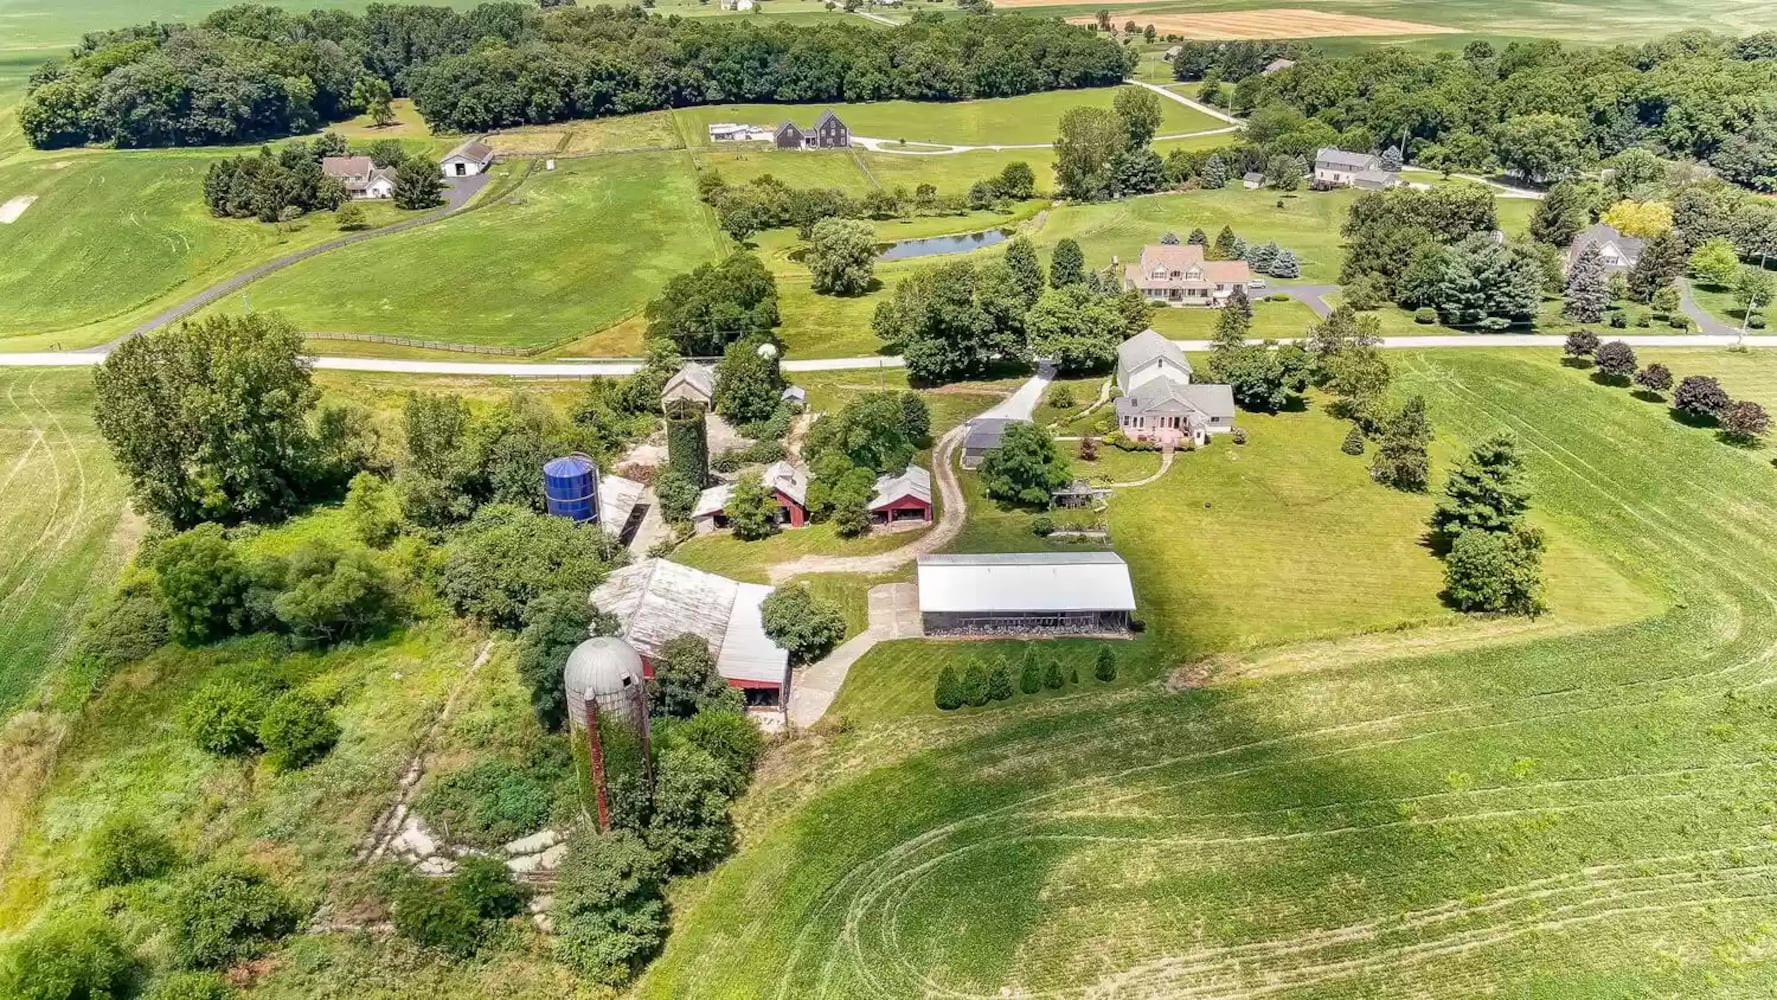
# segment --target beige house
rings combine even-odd
[[[1214,261],[1204,259],[1204,248],[1194,244],[1144,246],[1139,262],[1125,266],[1123,288],[1137,290],[1149,301],[1169,305],[1219,306],[1225,304],[1236,288],[1247,291],[1252,279],[1251,267],[1244,260]]]
[[[1231,432],[1234,427],[1235,402],[1229,385],[1193,383],[1193,368],[1180,348],[1161,334],[1150,328],[1124,342],[1119,348],[1116,379],[1121,395],[1115,400],[1119,431],[1128,439],[1152,441],[1169,446],[1188,440],[1197,445],[1206,444],[1210,435]]]
[[[358,200],[388,199],[393,197],[395,188],[394,171],[378,168],[369,156],[346,156],[342,157],[324,157],[321,162],[322,171],[325,176],[339,180],[350,198]]]

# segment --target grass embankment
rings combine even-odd
[[[90,597],[104,590],[127,548],[127,540],[114,538],[124,511],[124,487],[92,422],[91,374],[84,370],[0,369],[0,537],[7,540],[0,548],[0,721],[6,718],[34,692],[56,664]]]
[[[1766,719],[1774,709],[1770,590],[1777,514],[1752,500],[1770,490],[1770,448],[1742,451],[1556,362],[1553,351],[1396,354],[1405,390],[1426,393],[1439,431],[1437,472],[1457,446],[1504,427],[1520,435],[1537,495],[1537,521],[1550,530],[1551,617],[1358,637],[1227,658],[1201,689],[1172,693],[1154,684],[1107,692],[1087,680],[1077,694],[950,717],[858,726],[850,736],[795,747],[755,799],[752,846],[681,907],[673,942],[640,991],[643,997],[822,992],[829,996],[1040,991],[1340,998],[1382,995],[1763,996],[1774,977],[1760,950],[1771,886]],[[1297,541],[1271,562],[1273,581],[1320,572],[1347,608],[1368,609],[1399,599],[1388,570],[1436,588],[1435,564],[1337,544],[1368,513],[1379,535],[1397,499],[1372,487],[1305,506],[1305,491],[1336,495],[1362,471],[1310,427],[1297,426],[1323,458],[1308,466],[1258,451],[1313,413],[1259,427],[1236,465],[1246,474],[1287,476],[1293,494],[1263,529]],[[1202,545],[1229,561],[1267,542],[1234,526],[1144,519],[1145,531],[1125,550],[1143,602],[1155,591],[1158,552]],[[1768,394],[1777,381],[1759,357],[1687,352],[1661,356],[1685,372],[1719,372],[1740,395]],[[1224,614],[1223,634],[1314,614],[1313,604],[1246,602]],[[1176,487],[1209,476],[1216,449],[1190,456]],[[1173,563],[1163,576],[1188,583],[1201,565]],[[1166,607],[1210,623],[1174,592]],[[770,909],[743,903],[770,886]],[[1395,528],[1416,533],[1422,509]],[[1224,496],[1204,518],[1240,504]]]

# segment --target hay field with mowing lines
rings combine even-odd
[[[0,720],[21,705],[53,667],[89,599],[106,587],[122,553],[113,551],[112,538],[125,511],[124,485],[93,425],[91,375],[85,370],[0,369],[0,540],[0,651]]]
[[[1459,33],[1464,29],[1422,23],[1295,8],[1267,8],[1242,11],[1210,11],[1185,14],[1160,14],[1144,11],[1140,20],[1143,25],[1152,24],[1161,34],[1177,34],[1190,39],[1212,40],[1401,35]],[[1094,18],[1075,17],[1069,21],[1079,24],[1094,24]]]
[[[791,746],[777,757],[743,818],[748,848],[679,903],[672,940],[637,992],[643,997],[1266,998],[1330,1000],[1381,996],[1603,998],[1671,996],[1765,997],[1777,983],[1769,910],[1777,890],[1769,732],[1777,707],[1777,528],[1769,450],[1737,451],[1626,393],[1596,386],[1549,351],[1394,354],[1406,390],[1427,393],[1440,432],[1462,442],[1508,427],[1522,440],[1541,515],[1661,596],[1657,610],[1584,632],[1509,621],[1290,647],[1229,660],[1199,689],[1081,686],[1076,693],[950,717],[905,718]],[[1721,354],[1692,353],[1685,367],[1709,371]]]

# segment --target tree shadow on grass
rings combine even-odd
[[[1569,356],[1563,356],[1560,362],[1562,366],[1573,369],[1580,370],[1587,370],[1593,368],[1594,363],[1590,358]]]
[[[1665,403],[1666,399],[1662,394],[1646,389],[1637,389],[1630,393],[1631,397],[1638,400],[1649,403]]]
[[[1668,407],[1668,415],[1672,420],[1684,426],[1701,429],[1712,429],[1720,427],[1716,417],[1708,414],[1696,413],[1680,409],[1676,407]]]
[[[1617,388],[1625,388],[1631,384],[1630,376],[1620,375],[1612,375],[1596,370],[1591,376],[1591,381],[1602,386]]]

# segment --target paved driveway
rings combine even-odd
[[[803,669],[793,680],[787,714],[790,722],[801,727],[810,726],[821,718],[831,705],[853,665],[880,641],[922,637],[924,633],[918,609],[917,586],[911,582],[874,586],[868,593],[869,624],[864,631],[836,648],[824,659]]]

